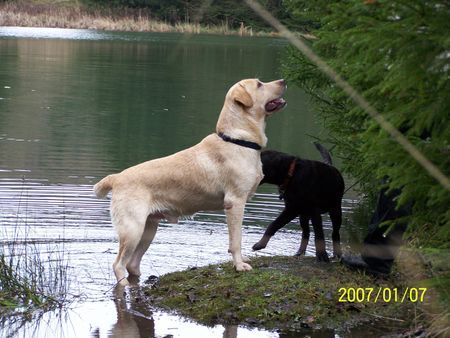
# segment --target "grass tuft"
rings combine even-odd
[[[7,247],[3,244],[0,248],[0,315],[5,316],[19,312],[24,313],[31,312],[38,309],[46,311],[61,307],[68,302],[68,291],[69,287],[68,276],[68,262],[66,258],[57,254],[51,254],[51,258],[44,259],[36,247],[32,245],[28,249],[15,247],[16,248]]]
[[[27,211],[25,202],[25,209],[17,211],[16,224],[4,227],[1,232],[0,253],[0,312],[1,324],[11,316],[21,314],[26,319],[36,310],[46,311],[61,308],[69,302],[69,294],[70,284],[68,258],[65,253],[64,242],[61,246],[53,243],[41,244],[29,238],[30,227],[27,223]],[[20,200],[27,199],[21,193]]]

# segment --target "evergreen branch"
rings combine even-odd
[[[310,48],[293,33],[274,17],[257,2],[254,0],[245,0],[248,6],[252,8],[256,13],[274,28],[309,59],[331,79],[358,105],[370,116],[377,122],[379,126],[383,129],[412,157],[435,179],[446,189],[450,192],[450,179],[433,163],[421,152],[397,129],[388,121],[361,95],[345,80]]]

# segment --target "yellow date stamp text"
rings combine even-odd
[[[406,287],[403,291],[398,288],[382,287],[341,287],[338,291],[339,296],[338,301],[341,302],[354,302],[358,303],[369,302],[383,302],[387,303],[394,302],[413,302],[411,303],[423,302],[427,289],[424,287]]]

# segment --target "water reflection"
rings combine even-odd
[[[155,323],[153,319],[153,313],[149,311],[148,306],[145,302],[145,296],[141,295],[139,289],[135,289],[134,292],[130,292],[134,290],[130,288],[128,293],[121,287],[116,287],[113,294],[115,307],[117,312],[117,321],[110,330],[108,336],[116,338],[123,337],[155,337]],[[101,337],[99,335],[95,337]]]
[[[174,315],[164,314],[160,312],[154,313],[145,302],[145,296],[141,294],[141,290],[137,288],[132,289],[117,287],[114,292],[114,301],[117,312],[117,321],[108,332],[108,337],[166,337],[170,336],[177,337],[226,337],[230,338],[245,337],[277,337],[278,333],[240,327],[236,325],[218,325],[211,327],[200,327],[194,323],[183,320]],[[101,337],[100,333],[98,329],[94,333],[94,337]]]
[[[43,38],[50,39],[64,39],[95,40],[104,39],[108,37],[107,32],[106,34],[101,31],[78,29],[69,29],[49,28],[27,27],[0,27],[0,36],[7,37],[17,38],[18,37],[39,39]]]
[[[104,338],[108,337],[127,338],[193,337],[228,338],[266,338],[331,337],[336,337],[335,330],[325,329],[317,331],[307,330],[293,332],[285,331],[280,332],[246,328],[235,325],[216,325],[212,327],[202,326],[173,314],[155,310],[143,302],[132,292],[122,292],[116,296],[113,302],[108,301],[98,302],[85,302],[71,309],[41,314],[32,318],[17,317],[0,320],[0,327],[3,337],[16,337],[51,338],[59,337],[72,338]]]
[[[193,39],[197,41],[202,41],[208,44],[214,43],[214,39],[211,39],[211,35],[193,35],[178,33],[147,33],[131,32],[107,31],[84,29],[51,28],[39,27],[12,27],[2,26],[0,29],[0,37],[17,39],[17,38],[40,39],[80,40],[89,40],[96,41],[103,40],[139,42],[145,41],[150,42],[173,41],[178,43],[180,39],[187,40]],[[246,45],[259,44],[261,40],[271,46],[275,46],[282,47],[287,45],[285,39],[257,37],[250,38],[234,37],[230,37],[223,40],[218,36],[216,43],[222,44],[235,45],[241,43]]]

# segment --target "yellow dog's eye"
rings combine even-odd
[[[263,83],[260,81],[258,81],[257,84],[257,88],[259,88],[263,86]]]

